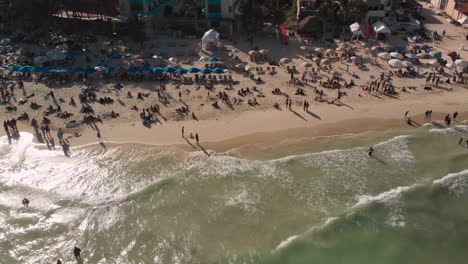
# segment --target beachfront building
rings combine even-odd
[[[369,21],[371,25],[372,24],[378,21],[382,21],[384,17],[390,16],[389,15],[392,8],[393,0],[366,0],[368,8],[364,21]]]
[[[453,19],[458,21],[459,20],[463,19],[464,17],[468,17],[468,0],[448,0],[445,9],[444,9],[447,15],[448,15]]]
[[[305,17],[314,15],[318,7],[317,2],[317,0],[297,0],[296,5],[296,14],[298,21],[299,21],[305,18]]]

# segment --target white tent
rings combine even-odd
[[[352,40],[356,38],[357,40],[359,37],[360,36],[364,36],[363,32],[360,29],[360,24],[357,22],[354,23],[350,25],[350,29],[352,33],[352,37],[351,38]]]
[[[377,34],[391,34],[391,30],[387,27],[387,25],[382,22],[378,21],[372,25],[374,30],[376,33]]]
[[[350,25],[350,29],[352,33],[356,32],[360,30],[360,25],[357,21],[356,23],[354,23]]]
[[[459,22],[462,26],[463,27],[464,25],[468,25],[468,17],[464,16],[460,19],[456,21]]]
[[[214,30],[215,29],[210,29],[204,34],[201,40],[202,40],[202,46],[206,48],[207,47],[216,47],[218,43],[219,39],[219,33]]]

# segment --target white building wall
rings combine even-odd
[[[225,19],[234,19],[235,17],[235,10],[233,9],[233,5],[235,1],[236,0],[222,0],[221,5],[222,18]]]

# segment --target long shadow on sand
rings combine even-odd
[[[295,111],[290,108],[289,111],[291,112],[303,120],[307,122],[308,120],[302,116],[302,115]]]

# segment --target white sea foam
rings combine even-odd
[[[466,170],[456,173],[452,173],[440,179],[434,181],[433,183],[437,185],[443,186],[443,187],[448,189],[450,193],[454,194],[458,196],[464,194],[466,191],[468,187],[468,170]]]
[[[459,136],[462,135],[468,135],[468,125],[455,125],[451,127],[441,128],[433,128],[429,130],[431,133],[447,135]]]

